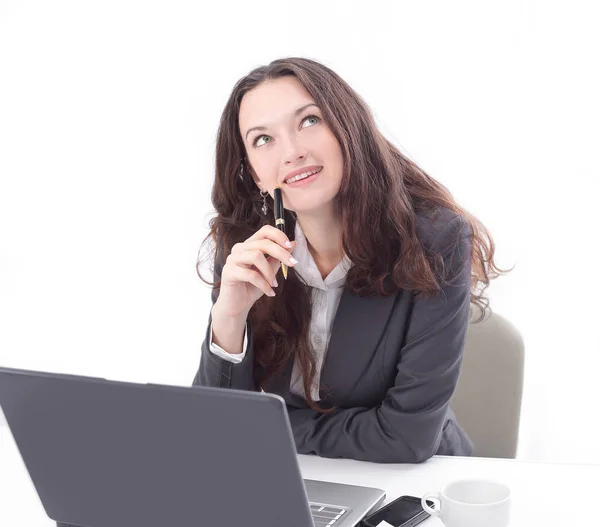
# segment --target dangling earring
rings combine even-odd
[[[268,191],[264,191],[265,193],[263,194],[263,190],[260,190],[260,194],[263,199],[262,211],[265,216],[267,215],[267,207],[266,196],[268,195]]]
[[[266,196],[268,195],[268,191],[264,191],[264,195],[262,190],[260,190],[260,194],[263,199],[263,204],[261,208],[263,215],[265,215],[266,216],[268,211],[267,207]],[[240,178],[243,182],[244,165],[243,163],[244,159],[243,157],[240,162],[240,166],[239,175]]]

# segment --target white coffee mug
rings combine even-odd
[[[510,511],[511,493],[509,487],[501,483],[480,479],[467,479],[448,483],[439,493],[429,492],[424,495],[421,501],[423,507],[430,515],[439,517],[446,527],[508,527],[510,519]],[[428,500],[437,501],[436,509],[431,508],[426,502]]]

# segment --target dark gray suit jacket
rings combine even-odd
[[[443,208],[437,220],[418,216],[417,231],[424,244],[434,250],[441,251],[452,275],[439,297],[417,300],[413,292],[402,290],[388,297],[370,296],[363,298],[344,290],[333,324],[332,332],[321,374],[320,405],[339,407],[330,414],[317,413],[308,406],[304,398],[290,392],[290,379],[293,366],[293,357],[288,363],[283,374],[271,381],[267,391],[280,395],[286,403],[298,453],[388,463],[412,463],[425,461],[435,454],[452,455],[471,455],[473,445],[448,406],[458,380],[470,311],[470,227],[462,218]],[[192,384],[254,391],[253,368],[254,352],[251,323],[247,323],[248,344],[245,359],[237,365],[209,352],[211,315],[201,351],[200,366]],[[214,277],[219,277],[222,265],[216,264]],[[219,294],[214,289],[213,304]]]

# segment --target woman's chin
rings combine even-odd
[[[319,215],[329,215],[334,208],[334,199],[332,198],[331,200],[323,202],[315,202],[315,200],[308,200],[304,203],[299,200],[292,205],[286,206],[287,210],[294,212],[297,216],[308,215],[318,216]]]

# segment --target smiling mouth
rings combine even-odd
[[[323,167],[321,166],[315,171],[310,174],[310,175],[302,177],[303,178],[298,179],[297,180],[298,176],[295,176],[284,181],[284,183],[289,184],[287,185],[292,185],[296,183],[304,181],[318,174],[322,171]]]

